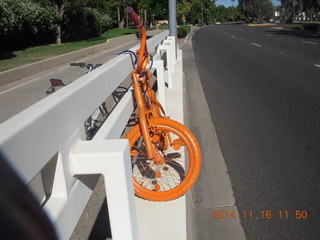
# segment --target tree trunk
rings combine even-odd
[[[123,18],[122,17],[120,24],[120,28],[124,28],[125,23],[125,19]]]
[[[56,12],[59,17],[59,24],[58,24],[56,32],[57,32],[56,43],[57,44],[59,44],[63,43],[61,41],[61,25],[64,12],[64,5],[63,3],[60,5],[54,2],[53,1],[53,6]]]
[[[148,10],[144,9],[144,25],[145,29],[147,25],[147,11]]]
[[[118,28],[121,28],[121,19],[120,6],[117,6],[117,12],[118,18],[117,16],[118,22]]]
[[[61,25],[58,25],[57,27],[57,31],[56,44],[62,45],[60,44],[62,44],[61,37]]]
[[[127,12],[126,13],[126,28],[128,28],[129,24],[129,16]]]

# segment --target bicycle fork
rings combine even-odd
[[[147,155],[148,159],[154,159],[154,154],[151,137],[149,133],[148,124],[146,116],[146,107],[145,98],[142,91],[141,86],[139,82],[139,76],[140,75],[135,72],[133,72],[131,78],[132,76],[134,94],[136,99],[137,105],[139,112],[139,120],[140,130],[144,139]]]

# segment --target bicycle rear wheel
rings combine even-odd
[[[126,136],[130,143],[133,178],[135,194],[142,198],[153,201],[168,201],[178,198],[186,193],[193,185],[196,181],[200,173],[201,165],[202,161],[201,156],[201,151],[198,142],[190,130],[183,125],[173,120],[165,118],[156,118],[149,120],[149,133],[152,139],[152,144],[156,158],[153,160],[147,158],[146,150],[143,137],[141,133],[139,124],[134,127]],[[157,162],[155,159],[161,159]]]

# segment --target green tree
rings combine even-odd
[[[102,26],[105,22],[109,21],[108,16],[101,16],[97,11],[103,15],[102,12],[106,12],[108,7],[106,0],[33,0],[39,3],[44,6],[53,8],[55,12],[58,17],[58,20],[56,29],[57,33],[56,42],[57,44],[61,44],[62,36],[62,26],[66,9],[69,5],[69,11],[71,6],[75,8],[82,8],[85,13],[83,13],[83,18],[85,15],[88,19],[88,21],[92,23],[93,19],[100,19]],[[95,25],[91,25],[88,28],[97,26]],[[91,8],[84,11],[83,9],[85,8]],[[77,23],[75,23],[74,27],[77,27]],[[73,11],[77,11],[76,9]]]
[[[57,44],[61,44],[61,25],[64,13],[65,7],[65,6],[68,2],[68,0],[33,0],[43,5],[48,7],[49,6],[53,8],[55,12],[58,17],[58,22],[56,26],[56,34],[57,32],[56,38],[56,42]]]
[[[302,14],[302,12],[306,12],[308,19],[313,20],[314,15],[315,16],[319,19],[320,4],[320,0],[281,0],[281,6],[283,7],[285,14],[286,17],[290,19],[297,19],[299,14]]]
[[[190,16],[192,10],[192,6],[191,2],[185,1],[180,1],[182,2],[177,2],[177,17],[179,20],[182,19],[183,16],[188,17]]]
[[[273,6],[271,1],[269,0],[239,0],[239,10],[243,12],[247,18],[248,21],[259,22],[260,22],[264,19],[270,18],[272,16]]]
[[[47,9],[29,0],[22,0],[18,1],[12,0],[0,0],[0,43],[1,48],[20,47],[51,42],[55,35],[55,28],[56,16],[52,9]]]
[[[228,12],[226,7],[222,5],[219,5],[217,8],[217,21],[222,22],[223,22],[227,21],[228,17]]]

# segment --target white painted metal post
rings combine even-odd
[[[166,112],[166,102],[165,87],[164,70],[164,61],[162,60],[155,60],[154,62],[154,66],[156,69],[157,73],[157,77],[158,97],[159,101],[163,107]]]
[[[172,40],[164,40],[163,45],[171,47],[170,48],[170,60],[171,61],[167,62],[172,64],[171,68],[172,66],[172,72],[173,74],[175,70],[174,69],[174,64],[176,60],[174,56],[175,55],[174,53],[174,49]]]
[[[70,164],[71,170],[74,175],[87,174],[103,174],[105,181],[105,187],[107,198],[112,235],[113,240],[138,240],[138,229],[136,215],[131,168],[130,153],[128,140],[122,139],[117,139],[115,140],[106,140],[84,141],[80,142],[75,146],[70,155]]]
[[[173,55],[174,61],[178,60],[177,59],[177,51],[176,38],[172,36],[168,36],[167,39],[168,41],[172,41],[172,50],[174,54]]]

